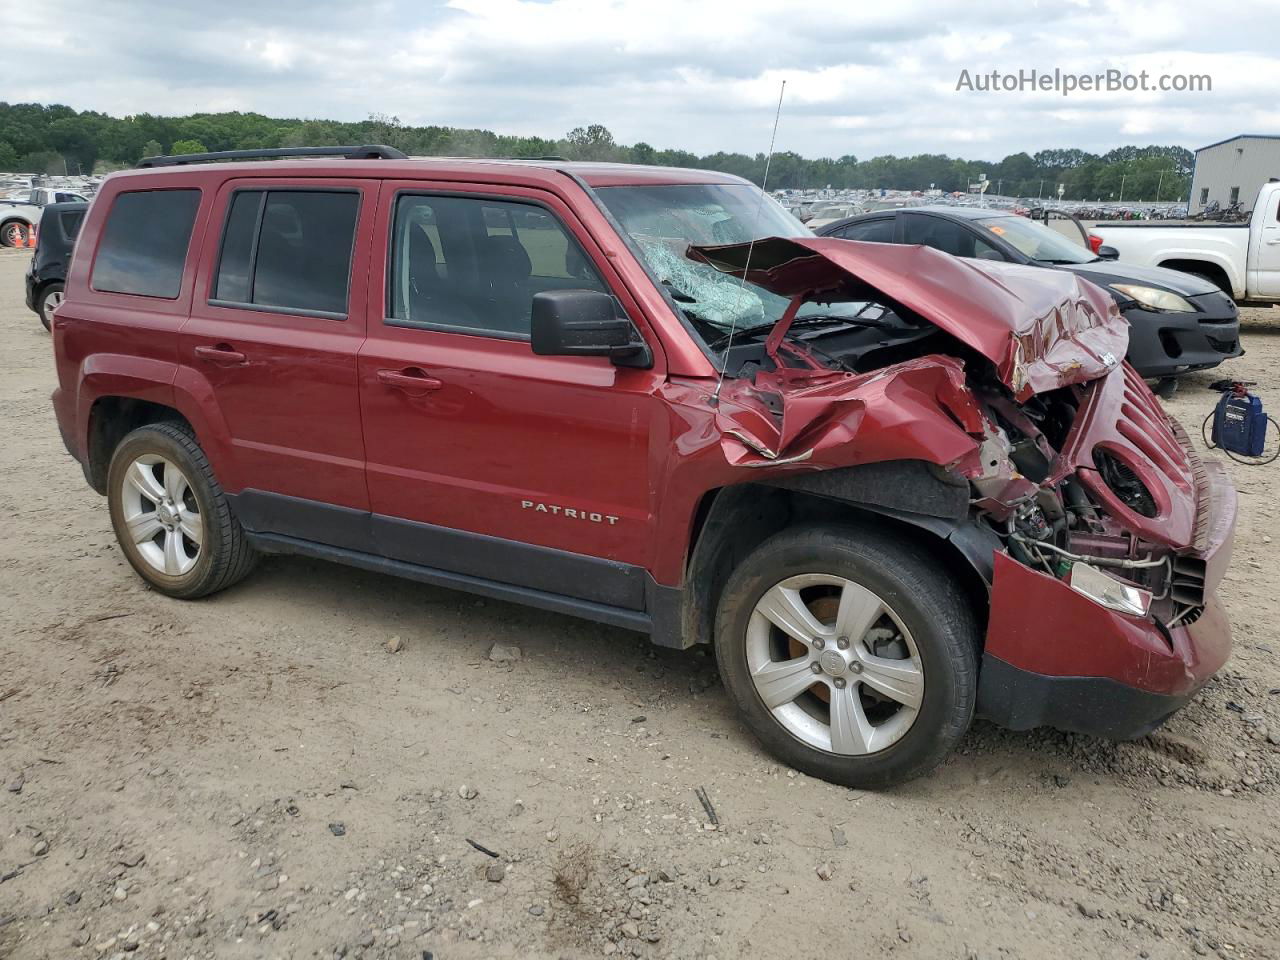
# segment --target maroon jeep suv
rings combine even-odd
[[[197,598],[236,584],[262,554],[302,554],[644,631],[662,646],[714,645],[725,686],[747,726],[776,756],[811,774],[848,785],[888,785],[930,769],[954,747],[976,714],[1017,730],[1045,725],[1115,737],[1141,736],[1178,709],[1228,658],[1230,630],[1215,592],[1228,562],[1237,498],[1218,464],[1201,459],[1124,358],[1128,331],[1109,295],[1071,274],[953,257],[931,249],[815,237],[749,182],[707,171],[554,161],[411,159],[388,147],[342,147],[153,158],[108,179],[86,218],[53,330],[59,385],[52,398],[63,440],[107,505],[122,550],[141,578],[170,597]]]

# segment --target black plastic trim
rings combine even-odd
[[[1136,739],[1148,734],[1181,708],[1195,694],[1195,690],[1177,696],[1152,693],[1103,677],[1055,677],[1026,671],[988,653],[983,655],[979,681],[976,715],[1012,730],[1025,730],[1043,726],[1114,739]]]
[[[350,315],[344,313],[271,305],[248,303],[210,298],[205,302],[208,306],[237,309],[249,312],[255,312],[331,320],[336,321],[346,321]]]
[[[372,553],[376,552],[369,512],[250,488],[235,495],[226,495],[238,520],[248,532],[277,534],[304,540],[318,540],[337,547]]]
[[[373,539],[381,555],[411,563],[445,568],[465,575],[496,580],[524,587],[631,610],[644,610],[646,572],[640,567],[595,557],[439,526],[374,514],[371,519]]]
[[[248,538],[255,548],[267,553],[300,555],[479,595],[582,618],[643,633],[650,632],[650,617],[644,612],[620,609],[608,605],[425,566],[287,536],[265,533],[249,533]]]
[[[563,597],[631,611],[645,611],[650,575],[641,567],[596,557],[254,489],[248,489],[228,498],[237,517],[249,533],[277,535],[382,557],[395,561]]]
[[[137,163],[137,168],[150,168],[174,166],[221,161],[230,161],[322,157],[341,157],[347,159],[409,159],[408,155],[398,149],[385,145],[271,148],[221,151],[192,154],[156,156],[144,158]]]

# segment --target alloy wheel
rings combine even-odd
[[[53,320],[53,314],[56,309],[64,299],[64,295],[63,291],[59,290],[47,294],[44,298],[42,307],[43,313],[43,317],[46,327],[51,327]]]
[[[128,533],[142,559],[156,571],[170,577],[179,577],[189,572],[199,560],[205,529],[198,502],[188,479],[173,462],[157,455],[149,454],[136,458],[124,473],[120,490],[123,515]]]
[[[914,724],[923,702],[925,682],[923,665],[911,633],[890,606],[874,592],[853,581],[827,574],[805,574],[787,578],[766,591],[757,603],[748,622],[745,650],[749,672],[758,696],[785,730],[803,743],[835,754],[855,756],[877,753],[900,740]]]

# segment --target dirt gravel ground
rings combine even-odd
[[[1190,706],[1150,739],[1123,745],[1045,730],[1016,735],[978,723],[956,755],[932,776],[885,794],[846,790],[795,774],[766,757],[737,722],[706,652],[665,652],[624,631],[306,560],[272,558],[241,586],[203,602],[179,603],[148,592],[115,547],[104,505],[60,446],[48,400],[54,381],[48,336],[20,301],[25,254],[0,252],[0,602],[0,956],[18,958],[385,958],[698,957],[1145,958],[1280,957],[1280,630],[1276,629],[1280,468],[1231,467],[1243,502],[1234,565],[1224,587],[1237,637],[1233,660]],[[1280,311],[1250,311],[1246,357],[1230,366],[1280,406]],[[1212,406],[1211,374],[1188,377],[1170,406],[1191,425]],[[704,786],[721,824],[712,830],[694,789]],[[495,641],[520,648],[519,660],[489,659]]]

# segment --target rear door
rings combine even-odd
[[[244,179],[224,183],[215,204],[190,317],[181,334],[180,357],[221,418],[231,445],[220,475],[229,493],[238,494],[237,511],[248,528],[358,546],[368,522],[349,512],[368,510],[355,357],[366,332],[364,311],[370,234],[377,200],[376,181],[328,179]]]
[[[665,376],[655,338],[644,334],[659,355],[652,370],[616,368],[606,357],[535,357],[529,345],[531,296],[544,290],[584,288],[612,292],[634,321],[641,313],[588,233],[562,201],[542,191],[512,187],[476,187],[473,192],[408,182],[385,184],[376,230],[369,331],[360,359],[360,384],[374,530],[382,553],[398,559],[629,609],[643,608],[642,568],[651,546],[653,434],[665,408],[655,395]]]

